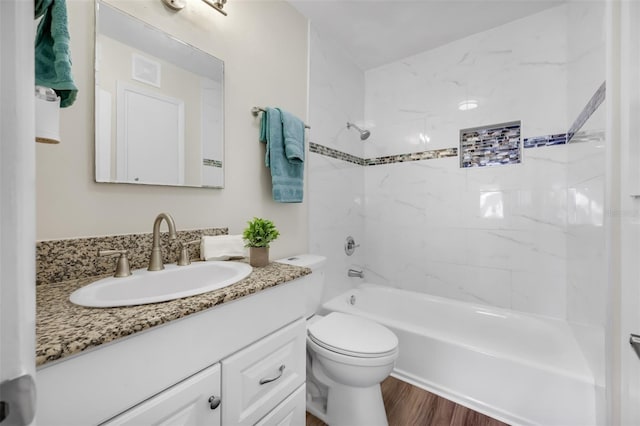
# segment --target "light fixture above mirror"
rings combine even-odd
[[[227,12],[223,10],[227,0],[201,0],[225,16],[227,16]],[[161,0],[165,5],[172,9],[177,11],[183,9],[186,5],[186,0]]]

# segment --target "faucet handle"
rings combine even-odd
[[[114,249],[110,250],[98,250],[98,256],[110,256],[119,255],[116,265],[116,269],[113,277],[126,277],[131,275],[130,266],[128,258],[128,250],[117,250]]]
[[[201,239],[198,239],[184,243],[183,242],[179,242],[180,253],[179,256],[177,263],[178,266],[186,266],[190,264],[191,263],[188,250],[188,246],[193,244],[200,243]]]

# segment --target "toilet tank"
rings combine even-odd
[[[306,317],[308,318],[316,312],[322,302],[325,282],[325,271],[326,257],[312,254],[301,254],[277,260],[277,262],[281,263],[310,268],[312,273],[301,278],[305,283]]]

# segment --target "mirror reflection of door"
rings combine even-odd
[[[184,104],[182,100],[147,91],[129,84],[118,82],[117,109],[117,180],[121,182],[141,182],[159,184],[179,185],[184,183]]]

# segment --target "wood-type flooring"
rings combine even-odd
[[[381,384],[382,394],[387,415],[390,426],[506,426],[506,424],[445,399],[392,377],[388,377]],[[320,420],[307,412],[306,421],[306,426],[327,426]],[[365,425],[352,425],[356,426],[367,426]]]

